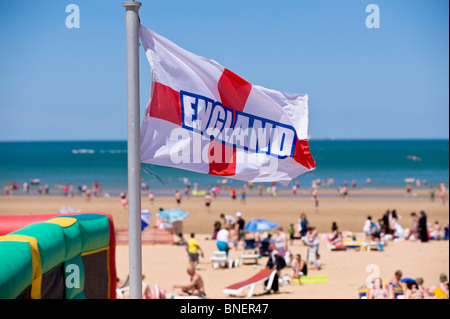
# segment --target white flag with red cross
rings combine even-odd
[[[279,182],[286,184],[296,177],[315,168],[315,162],[310,152],[308,140],[308,96],[304,94],[294,94],[281,92],[253,85],[213,60],[198,56],[179,47],[167,39],[140,25],[140,38],[151,67],[151,98],[146,110],[141,129],[141,162],[172,167],[251,182]]]

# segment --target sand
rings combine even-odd
[[[438,220],[442,226],[449,222],[449,206],[447,201],[444,205],[437,199],[433,202],[428,198],[426,189],[414,190],[418,197],[406,198],[403,190],[360,189],[352,191],[347,200],[335,196],[336,190],[320,190],[319,197],[319,210],[315,212],[307,190],[297,197],[287,196],[269,197],[265,194],[262,198],[250,195],[244,203],[239,199],[233,201],[225,194],[213,200],[209,210],[205,207],[203,198],[183,198],[180,207],[190,213],[190,217],[184,222],[184,231],[187,240],[189,232],[194,232],[205,254],[198,267],[204,280],[208,297],[213,298],[230,298],[221,292],[227,286],[248,278],[265,266],[268,258],[259,259],[258,265],[245,265],[230,269],[214,269],[209,261],[216,249],[215,241],[210,240],[213,224],[222,213],[234,215],[237,211],[241,211],[245,220],[256,218],[264,218],[272,220],[287,229],[291,223],[296,223],[301,213],[306,213],[310,224],[317,227],[322,236],[330,232],[332,222],[336,221],[340,229],[360,234],[366,217],[371,214],[374,218],[380,218],[387,209],[396,209],[401,218],[400,222],[404,228],[409,228],[411,224],[410,212],[419,213],[422,209],[427,213],[429,224]],[[327,299],[338,298],[358,298],[358,289],[374,271],[378,271],[383,280],[390,280],[397,269],[401,269],[406,277],[423,277],[426,286],[436,285],[442,271],[448,275],[449,263],[449,241],[432,241],[428,243],[412,242],[390,242],[383,252],[350,250],[341,252],[328,251],[325,239],[321,238],[319,251],[324,265],[322,270],[311,270],[309,274],[324,274],[328,276],[329,283],[299,285],[291,284],[281,286],[279,294],[263,295],[262,285],[255,290],[254,298],[273,298],[296,299],[319,298]],[[112,214],[116,229],[124,229],[128,227],[128,211],[120,205],[118,197],[103,197],[93,198],[89,201],[82,197],[67,198],[62,196],[0,196],[0,215],[21,214],[41,214],[58,212],[64,205],[84,211],[100,211]],[[173,245],[142,245],[143,272],[146,276],[146,281],[152,285],[156,284],[170,292],[173,285],[187,283],[189,278],[185,271],[188,263],[185,247]],[[124,280],[128,273],[128,245],[118,245],[116,262],[118,277]],[[161,207],[167,209],[176,207],[175,199],[171,197],[156,197],[152,206],[147,198],[143,197],[142,208],[155,212]],[[306,259],[307,247],[298,240],[289,248],[294,254],[299,253]],[[239,258],[244,251],[234,249],[230,251],[230,258]],[[281,274],[289,274],[289,268],[285,268]],[[246,298],[245,294],[233,298]]]

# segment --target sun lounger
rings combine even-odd
[[[245,239],[246,245],[244,248],[244,253],[240,258],[240,265],[244,264],[245,261],[249,260],[253,263],[250,264],[257,264],[259,259],[260,255],[256,249],[255,243],[255,239]]]
[[[234,284],[225,288],[223,291],[224,294],[233,295],[237,295],[243,292],[244,290],[249,289],[247,297],[251,297],[253,294],[255,286],[264,282],[268,281],[267,285],[265,286],[265,290],[269,290],[272,285],[277,270],[271,269],[264,269],[252,277],[247,280]]]
[[[225,252],[219,251],[215,251],[213,257],[211,257],[211,262],[214,269],[227,267],[230,268],[239,266],[239,259],[230,259],[227,257]]]
[[[258,254],[245,254],[240,257],[240,264],[242,265],[247,261],[249,260],[253,262],[250,264],[258,264],[258,260],[260,255]]]

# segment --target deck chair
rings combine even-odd
[[[247,260],[253,261],[252,264],[257,264],[260,254],[257,252],[255,244],[255,240],[253,239],[245,239],[246,246],[244,248],[244,253],[240,258],[240,265],[244,264]],[[251,250],[256,250],[252,253],[251,254]]]
[[[277,271],[276,269],[264,269],[252,277],[246,280],[229,286],[224,289],[222,293],[233,296],[242,293],[244,290],[249,289],[247,297],[252,297],[254,290],[255,286],[264,282],[268,281],[267,285],[265,286],[265,290],[269,290],[271,287]]]
[[[374,241],[372,241],[368,243],[367,247],[367,251],[375,250],[379,251],[383,251],[383,247],[382,243]]]
[[[347,250],[348,247],[347,246],[342,244],[343,245],[334,245],[331,243],[331,239],[329,237],[328,240],[328,244],[327,242],[328,248],[331,251],[343,251]]]
[[[215,251],[213,257],[211,257],[211,263],[214,269],[227,267],[230,268],[239,266],[239,259],[230,259],[226,256],[226,252],[220,251]]]
[[[440,287],[436,287],[435,289],[434,287],[434,293],[436,297],[436,299],[448,299],[446,295]]]

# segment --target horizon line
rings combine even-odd
[[[326,138],[309,138],[308,141],[383,141],[388,140],[393,141],[397,141],[428,140],[444,140],[448,141],[450,137],[438,137],[434,138],[430,137],[422,138],[413,137],[407,138],[403,137],[403,138],[396,137],[384,138],[375,137],[371,138],[339,138],[330,137]],[[0,140],[0,143],[14,143],[47,142],[127,142],[127,139],[66,139],[62,140],[54,139],[30,140],[27,140]]]

